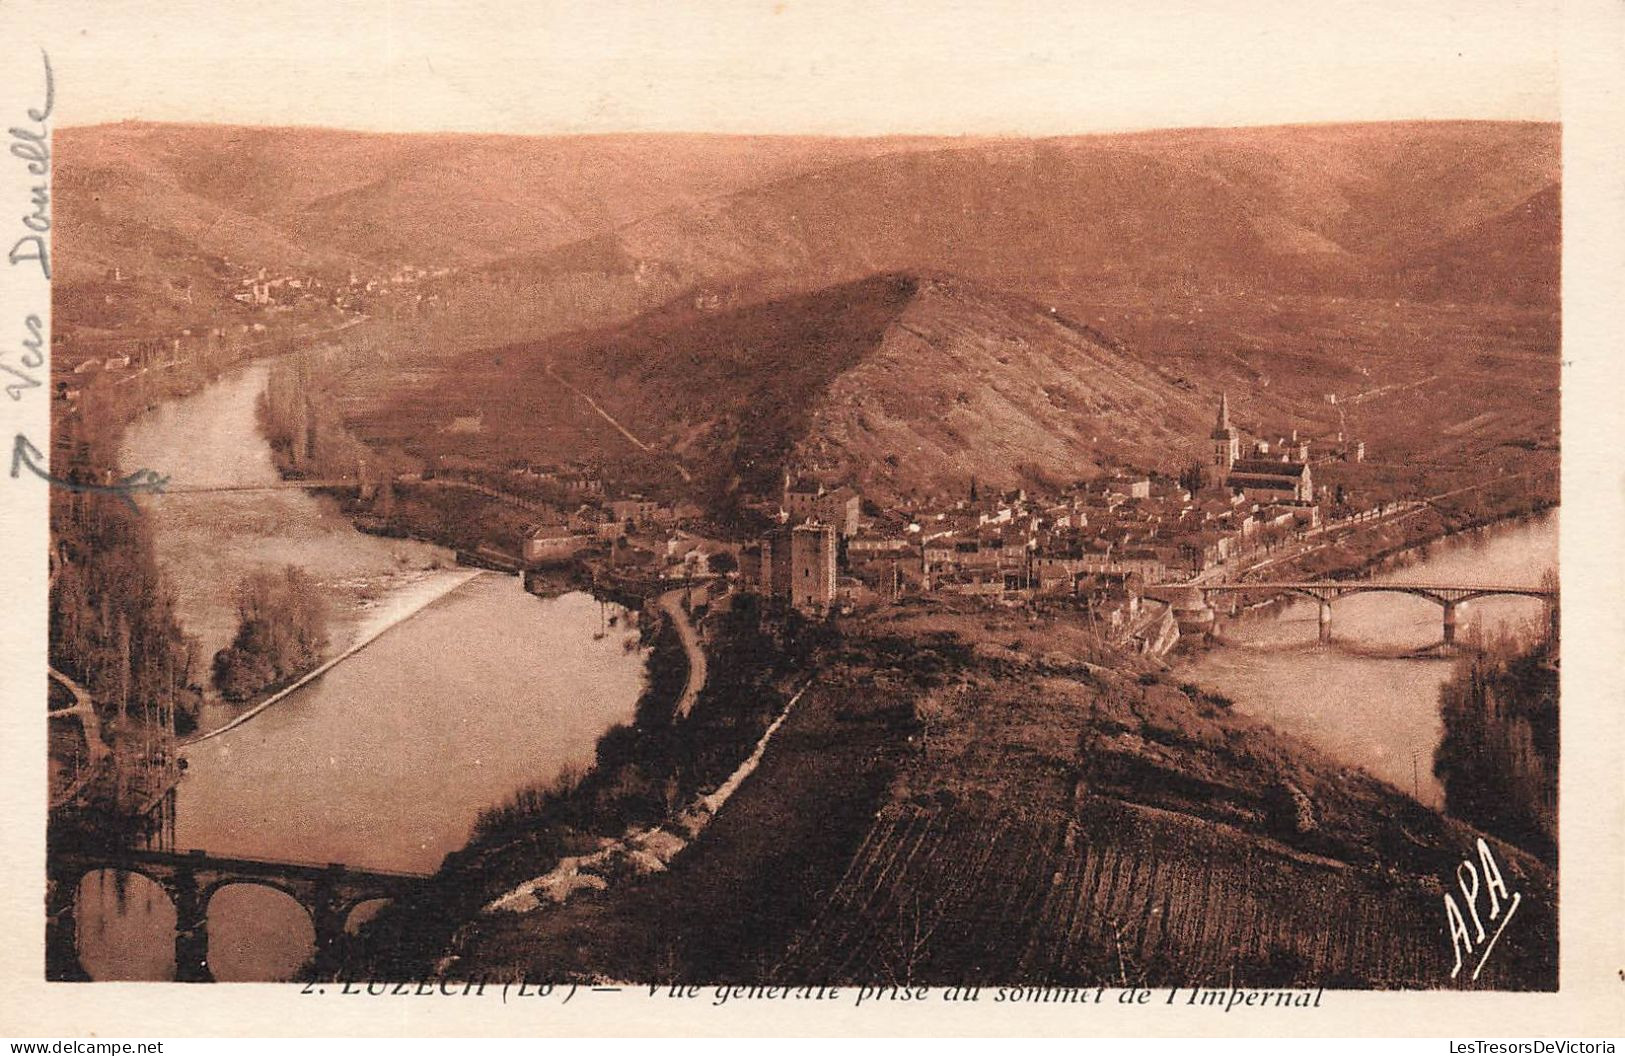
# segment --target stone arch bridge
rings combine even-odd
[[[256,885],[283,892],[295,900],[311,917],[315,938],[315,967],[320,978],[335,971],[338,942],[355,907],[373,900],[399,898],[421,888],[428,878],[424,875],[356,869],[337,864],[321,865],[259,859],[215,856],[202,851],[181,852],[118,849],[101,852],[53,852],[48,857],[46,946],[47,978],[54,980],[87,980],[77,949],[76,896],[85,875],[103,869],[142,875],[162,887],[176,911],[174,946],[177,982],[213,982],[208,963],[207,917],[210,901],[223,888],[235,885]]]
[[[1366,593],[1400,593],[1425,598],[1441,606],[1443,613],[1443,642],[1446,647],[1454,646],[1456,638],[1458,608],[1469,601],[1490,596],[1513,596],[1538,598],[1550,605],[1556,601],[1555,591],[1537,587],[1469,584],[1431,584],[1400,582],[1351,581],[1333,581],[1251,582],[1215,584],[1192,584],[1211,605],[1211,595],[1226,594],[1300,595],[1317,600],[1319,604],[1319,637],[1322,642],[1330,641],[1332,620],[1332,601],[1347,596]]]

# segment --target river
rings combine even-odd
[[[292,491],[160,496],[144,506],[154,519],[158,560],[187,631],[198,636],[204,663],[236,631],[232,588],[252,569],[297,564],[319,580],[334,612],[332,654],[375,635],[370,643],[322,677],[229,731],[191,746],[176,798],[174,846],[223,854],[425,872],[465,842],[480,811],[571,766],[587,766],[605,729],[630,720],[643,686],[646,655],[629,620],[606,621],[620,611],[579,593],[546,600],[525,593],[515,577],[457,569],[438,547],[368,536],[353,529],[330,499]],[[256,428],[255,406],[269,368],[258,363],[141,417],[127,433],[121,463],[160,469],[176,486],[276,481],[269,449]],[[95,979],[172,979],[174,911],[162,891],[145,878],[102,872],[86,877],[79,898],[80,958]],[[222,981],[288,978],[311,955],[313,933],[304,912],[287,896],[263,887],[237,885],[223,889],[209,906],[209,967]],[[217,728],[240,710],[219,704],[205,711],[204,728]]]
[[[1331,644],[1318,643],[1318,604],[1305,598],[1222,621],[1221,644],[1178,662],[1177,676],[1231,698],[1237,708],[1345,763],[1360,767],[1431,806],[1442,806],[1442,788],[1432,774],[1433,755],[1443,733],[1438,704],[1439,687],[1452,675],[1453,660],[1396,658],[1392,655],[1431,645],[1442,640],[1442,608],[1425,598],[1375,592],[1334,601]],[[1543,573],[1557,568],[1559,515],[1555,511],[1532,519],[1435,542],[1400,565],[1373,574],[1375,581],[1539,587]],[[1459,637],[1518,629],[1540,618],[1544,603],[1532,598],[1494,597],[1475,600],[1459,610]]]

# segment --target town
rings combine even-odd
[[[755,540],[733,544],[704,537],[702,509],[689,501],[657,501],[634,494],[610,498],[613,487],[586,468],[515,468],[510,475],[568,497],[563,505],[544,505],[524,535],[517,562],[485,547],[471,559],[536,573],[569,566],[688,581],[727,578],[745,590],[809,616],[819,617],[906,598],[965,596],[1008,605],[1068,599],[1103,637],[1145,653],[1164,654],[1184,632],[1210,630],[1212,612],[1147,597],[1147,589],[1230,576],[1345,525],[1360,524],[1396,511],[1397,502],[1358,510],[1312,478],[1316,462],[1364,460],[1364,441],[1337,435],[1317,442],[1297,434],[1250,441],[1244,458],[1242,434],[1230,421],[1228,396],[1219,397],[1208,463],[1194,463],[1176,477],[1123,469],[1051,494],[1026,489],[990,490],[970,482],[966,496],[950,503],[880,509],[849,486],[786,474],[782,492],[750,504],[772,527]]]

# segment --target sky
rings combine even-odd
[[[605,0],[566,4],[548,0],[267,0],[251,3],[186,0],[22,0],[56,67],[63,124],[91,124],[125,119],[331,126],[372,130],[543,133],[670,131],[746,133],[1049,135],[1138,128],[1363,120],[1469,118],[1556,120],[1559,0],[1290,0],[1079,0],[1046,2],[829,0]]]

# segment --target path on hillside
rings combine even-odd
[[[50,806],[53,811],[73,799],[96,778],[112,751],[102,737],[100,721],[89,693],[77,682],[47,664],[48,677],[55,680],[71,694],[75,701],[72,705],[47,712],[49,719],[73,718],[79,722],[86,746],[87,762],[65,788],[53,790],[50,796]],[[56,769],[53,765],[52,772],[54,781]]]
[[[659,607],[670,616],[682,641],[688,661],[688,674],[684,689],[674,710],[675,716],[680,719],[687,717],[705,683],[707,675],[706,657],[700,645],[697,634],[681,604],[681,598],[687,592],[687,588],[678,588],[662,594],[658,601]]]
[[[1410,389],[1421,387],[1439,379],[1440,374],[1430,374],[1425,377],[1412,381],[1391,383],[1348,396],[1343,402],[1349,404],[1358,404],[1372,398]]]
[[[47,664],[48,677],[55,680],[71,694],[75,701],[72,705],[47,712],[49,718],[75,718],[81,725],[87,748],[87,752],[93,764],[98,763],[109,753],[109,749],[101,734],[100,720],[89,694],[80,684]]]
[[[592,409],[637,448],[647,453],[659,453],[656,449],[642,441],[601,406],[596,400],[581,389],[558,374],[550,363],[543,368],[549,376],[586,402]],[[685,482],[692,482],[691,473],[678,461],[675,465],[676,470]]]

